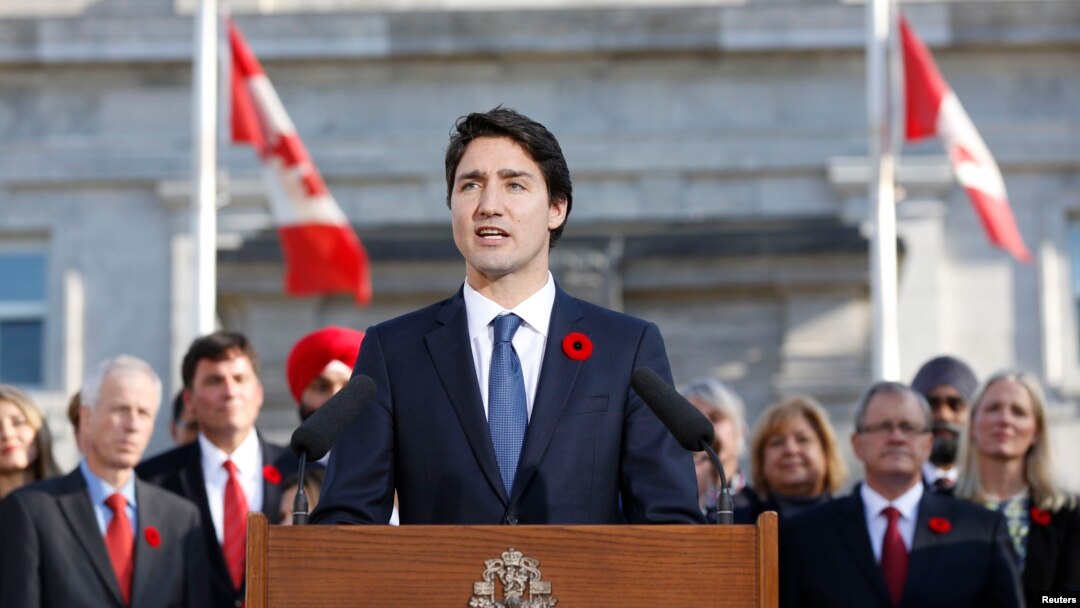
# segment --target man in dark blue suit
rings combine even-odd
[[[282,477],[290,472],[296,461],[286,448],[265,441],[256,430],[255,423],[263,404],[263,388],[258,376],[258,356],[250,340],[238,332],[221,330],[198,338],[191,345],[182,362],[183,400],[198,421],[199,431],[196,441],[175,448],[141,463],[135,471],[148,482],[186,498],[198,507],[205,548],[202,560],[207,566],[212,596],[210,605],[217,607],[241,607],[245,598],[246,522],[249,511],[261,511],[274,523],[278,523],[283,492]]]
[[[1017,572],[1011,556],[1005,521],[999,514],[966,502],[930,492],[921,481],[921,468],[931,452],[931,412],[922,395],[900,383],[880,382],[869,389],[860,402],[855,415],[854,453],[865,465],[865,480],[851,495],[832,501],[785,522],[781,529],[781,593],[783,606],[921,607],[1000,606],[1023,606]]]
[[[655,325],[572,298],[555,283],[548,268],[550,248],[561,234],[573,202],[569,172],[558,142],[545,127],[512,110],[498,108],[459,119],[446,154],[446,175],[455,244],[466,260],[466,281],[455,297],[368,329],[354,372],[374,378],[378,394],[332,450],[322,496],[311,520],[320,523],[387,523],[397,490],[401,524],[528,524],[699,523],[693,462],[628,384],[637,367],[650,367],[670,381],[671,374],[662,339]]]

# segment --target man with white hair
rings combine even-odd
[[[79,413],[81,447],[85,457],[71,474],[26,486],[2,501],[0,519],[0,606],[122,607],[160,607],[205,605],[210,601],[202,557],[204,552],[197,508],[188,501],[137,479],[133,472],[150,440],[161,398],[161,382],[151,367],[139,358],[123,355],[102,361],[84,382]]]
[[[737,510],[749,510],[756,499],[746,485],[746,478],[740,470],[739,463],[744,451],[747,428],[743,401],[733,390],[719,380],[705,377],[697,379],[679,387],[679,392],[713,423],[714,431],[714,448],[721,462]],[[699,493],[699,506],[710,524],[717,521],[717,507],[719,492],[719,476],[705,452],[694,454]]]

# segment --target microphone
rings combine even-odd
[[[715,431],[712,422],[658,374],[650,368],[637,368],[632,374],[630,383],[633,388],[668,429],[684,449],[694,452],[706,451],[720,476],[721,486],[718,507],[718,524],[733,524],[733,502],[724,470],[712,446],[715,436]]]
[[[308,523],[309,505],[304,486],[305,467],[307,459],[318,460],[324,457],[344,430],[349,427],[361,410],[374,398],[376,391],[375,383],[369,376],[357,375],[351,378],[348,384],[328,400],[294,431],[290,441],[290,449],[299,458],[298,487],[293,506],[293,525],[304,525]]]

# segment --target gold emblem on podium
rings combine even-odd
[[[552,608],[558,603],[557,598],[551,596],[551,582],[541,580],[542,575],[538,567],[540,563],[536,558],[524,557],[522,553],[511,547],[502,553],[501,558],[496,558],[485,561],[485,570],[482,575],[483,580],[474,583],[474,594],[467,605],[471,608]],[[496,599],[496,581],[502,584],[502,601]]]

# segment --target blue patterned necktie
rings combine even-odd
[[[488,422],[490,434],[507,496],[511,494],[527,425],[527,404],[521,363],[512,345],[513,337],[523,320],[513,313],[497,316],[494,322],[494,343],[489,378]]]

